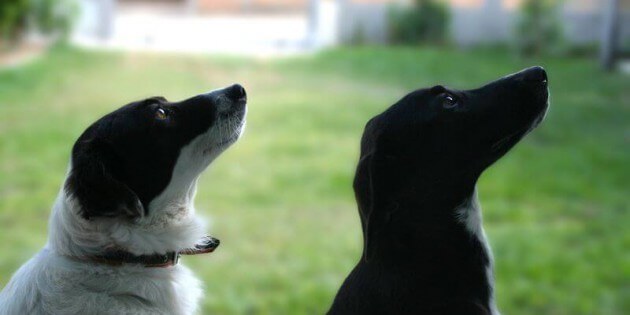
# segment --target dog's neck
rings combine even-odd
[[[62,189],[58,195],[52,210],[49,226],[49,234],[47,247],[62,256],[79,257],[87,257],[95,255],[102,255],[112,248],[122,249],[134,255],[143,255],[164,254],[194,247],[197,242],[205,236],[205,227],[202,221],[194,215],[194,208],[190,199],[186,204],[176,203],[177,209],[172,212],[179,214],[170,220],[155,220],[155,218],[143,218],[136,222],[128,222],[119,218],[86,220],[79,215],[78,203]],[[188,215],[182,215],[184,211]]]
[[[403,255],[406,261],[425,260],[427,256],[418,254],[419,249],[430,249],[433,255],[450,255],[450,247],[461,247],[468,244],[468,240],[472,239],[486,242],[483,233],[481,213],[474,186],[466,193],[457,192],[455,197],[448,191],[437,191],[427,194],[422,191],[412,190],[403,192],[395,195],[390,200],[381,200],[373,211],[382,216],[379,220],[381,224],[377,248],[375,255],[385,260],[389,257]]]
[[[412,189],[406,189],[393,194],[393,198],[376,206],[392,209],[387,216],[372,257],[362,259],[361,263],[378,267],[384,273],[395,273],[412,279],[417,276],[418,287],[432,282],[426,278],[434,277],[445,283],[447,278],[455,282],[462,278],[475,279],[472,287],[478,286],[488,290],[479,294],[492,315],[498,315],[494,300],[493,258],[482,225],[482,217],[475,187],[476,180],[471,180],[465,188],[444,187],[433,185],[411,185]],[[384,209],[374,209],[379,212]]]

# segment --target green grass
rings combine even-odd
[[[339,49],[313,56],[279,60],[167,56],[84,52],[71,49],[57,49],[38,62],[19,69],[0,71],[0,287],[4,286],[13,272],[45,243],[49,210],[65,175],[71,145],[87,125],[104,114],[132,100],[158,94],[176,100],[238,81],[247,87],[251,102],[246,136],[218,160],[201,179],[196,206],[213,220],[212,234],[222,239],[222,245],[214,255],[183,258],[206,283],[203,314],[321,314],[326,310],[339,285],[359,257],[362,239],[351,186],[361,132],[366,121],[412,89],[439,83],[461,88],[472,87],[532,64],[543,64],[550,72],[552,105],[547,121],[481,178],[479,188],[486,229],[494,249],[499,307],[505,315],[534,314],[570,315],[591,314],[621,315],[630,313],[630,208],[628,199],[630,172],[630,76],[602,73],[592,61],[576,59],[520,60],[495,51],[458,52],[436,49],[400,48]]]

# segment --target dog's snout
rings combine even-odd
[[[541,83],[546,84],[548,80],[547,74],[544,68],[539,66],[537,66],[525,70],[518,74],[517,80],[524,82],[535,83]]]
[[[245,90],[244,87],[239,84],[234,84],[226,89],[226,95],[233,101],[237,101],[246,100],[247,95]]]

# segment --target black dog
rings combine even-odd
[[[410,93],[390,108],[367,123],[361,143],[361,157],[357,168],[354,185],[364,236],[364,250],[360,261],[344,282],[328,314],[478,314],[497,315],[493,294],[492,258],[481,224],[481,213],[477,202],[475,185],[482,172],[506,153],[542,120],[548,106],[547,74],[541,67],[534,67],[496,81],[476,90],[460,91],[439,86]]]

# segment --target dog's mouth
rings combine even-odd
[[[544,90],[535,93],[535,100],[533,105],[535,113],[533,114],[534,118],[527,121],[526,126],[518,129],[501,138],[492,144],[491,149],[492,152],[500,151],[510,147],[516,143],[525,136],[538,127],[540,123],[544,120],[548,112],[549,104],[549,88],[546,86],[547,82],[545,79],[544,86]]]
[[[518,129],[518,130],[507,135],[501,138],[492,144],[491,149],[492,152],[496,152],[504,150],[507,148],[509,149],[510,147],[520,141],[524,137],[532,131],[543,121],[546,116],[548,107],[548,101],[542,110],[536,117],[530,125],[526,127]]]
[[[203,151],[204,154],[207,154],[213,151],[217,150],[221,150],[225,149],[237,141],[241,136],[243,132],[245,124],[245,112],[241,113],[237,113],[224,118],[223,119],[220,125],[215,128],[219,128],[217,132],[221,140],[211,142],[210,146]]]
[[[222,148],[230,145],[236,142],[240,137],[242,133],[245,124],[244,120],[239,120],[235,127],[230,128],[232,129],[226,137],[221,141],[216,144],[217,147]]]
[[[547,114],[549,110],[550,102],[549,97],[550,99],[549,91],[547,90],[545,98],[544,104],[541,111],[538,116],[535,120],[531,127],[530,131],[534,129],[545,119]]]
[[[524,128],[525,130],[524,134],[526,135],[537,127],[545,118],[547,114],[549,106],[549,92],[546,88],[544,92],[541,96],[539,96],[540,100],[538,102],[537,106],[539,109],[535,117],[531,122],[528,127]]]
[[[246,122],[245,118],[246,110],[236,113],[226,119],[226,121],[223,133],[228,135],[220,142],[216,145],[221,147],[226,146],[232,144],[238,140],[243,132],[244,127]]]

